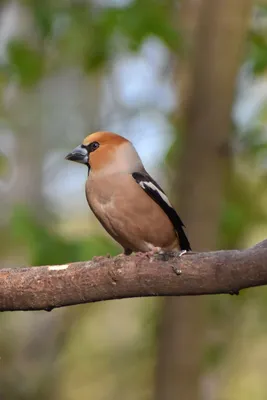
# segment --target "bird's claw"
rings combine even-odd
[[[228,293],[231,295],[239,295],[239,290],[233,290]]]
[[[162,248],[156,247],[152,249],[147,252],[141,252],[135,253],[139,255],[139,258],[143,259],[148,258],[150,258],[158,254],[160,255],[165,253],[160,249]]]

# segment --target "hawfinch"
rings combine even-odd
[[[188,251],[192,249],[183,229],[184,225],[162,189],[150,176],[145,169],[139,156],[131,142],[123,137],[110,132],[96,132],[86,137],[83,143],[66,156],[66,159],[84,164],[88,167],[88,176],[85,189],[88,203],[94,214],[106,230],[124,249],[124,253],[128,255],[134,252],[144,252],[180,250]]]

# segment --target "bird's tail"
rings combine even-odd
[[[185,250],[188,251],[192,250],[188,239],[186,235],[182,226],[178,229],[177,235],[178,233],[178,237],[180,248],[181,250]]]

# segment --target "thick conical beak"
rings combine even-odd
[[[80,145],[81,146],[78,146],[64,158],[67,160],[70,160],[76,162],[88,165],[88,153],[86,149]]]

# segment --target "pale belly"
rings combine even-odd
[[[126,190],[127,182],[125,182],[125,186],[121,180],[119,185],[117,180],[114,179],[113,185],[109,180],[109,186],[105,185],[94,184],[94,182],[89,180],[86,185],[86,195],[90,207],[97,218],[106,230],[123,248],[143,252],[150,251],[156,247],[165,250],[179,249],[177,237],[172,224],[168,217],[154,201],[139,187],[137,183],[133,190]],[[134,178],[127,176],[124,180]],[[139,201],[140,196],[144,199]]]

